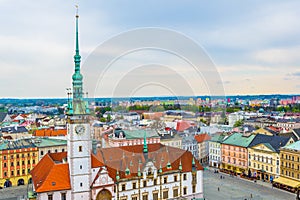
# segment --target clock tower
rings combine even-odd
[[[74,59],[75,65],[75,69],[74,73],[72,77],[72,92],[67,95],[72,94],[71,98],[68,100],[67,115],[67,126],[68,132],[67,137],[68,159],[70,176],[71,188],[71,199],[83,199],[81,200],[91,199],[90,184],[91,186],[91,151],[92,147],[90,126],[89,121],[89,110],[87,101],[83,97],[83,77],[80,71],[80,67],[81,57],[79,53],[78,23],[79,16],[77,11],[76,18],[76,47]]]

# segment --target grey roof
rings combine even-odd
[[[22,133],[27,132],[29,131],[25,128],[27,127],[21,126],[17,126],[13,127],[5,127],[1,128],[2,133],[3,132],[12,133]]]
[[[2,122],[5,118],[7,115],[7,113],[1,112],[0,113],[0,122]]]
[[[7,141],[5,140],[0,142],[0,150],[9,150],[16,149],[29,148],[33,148],[36,146],[30,141],[32,140],[25,139],[21,139],[23,140]]]
[[[298,137],[299,139],[300,137],[300,128],[296,128],[298,129],[293,129],[293,131]]]
[[[271,136],[262,134],[257,134],[250,144],[249,147],[252,147],[256,145],[264,143],[264,144],[268,144],[277,152],[279,152],[279,148],[280,148],[286,145],[290,139],[290,137],[279,136],[275,135]]]

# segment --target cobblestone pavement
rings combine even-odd
[[[264,182],[259,181],[256,183],[236,177],[231,177],[227,174],[219,173],[215,174],[210,170],[206,170],[204,173],[204,194],[205,200],[296,200],[296,195],[292,193],[282,190],[276,188],[272,188],[271,184]],[[221,174],[226,179],[220,179]]]
[[[27,195],[27,185],[23,186],[21,186],[8,188],[0,189],[0,199],[3,200],[21,200],[26,199]]]

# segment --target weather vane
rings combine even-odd
[[[76,10],[76,15],[78,18],[78,7],[80,6],[76,5],[75,4]]]

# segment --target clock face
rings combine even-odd
[[[82,125],[79,125],[75,126],[75,132],[78,134],[83,134],[85,131],[85,127]]]

